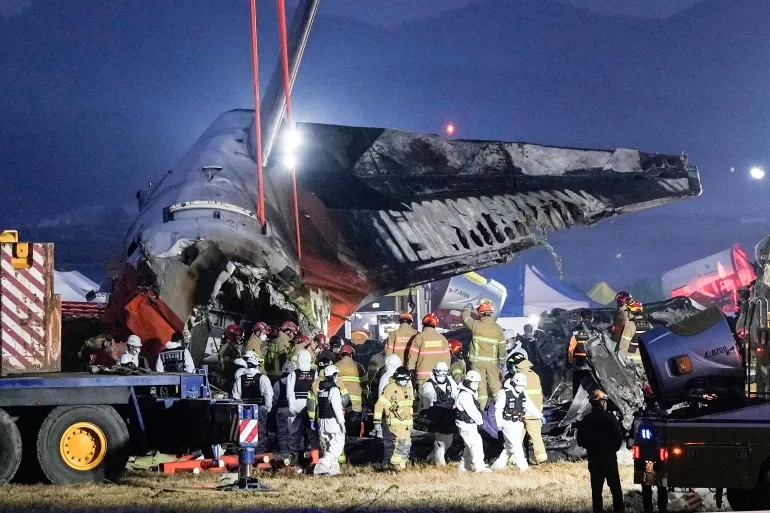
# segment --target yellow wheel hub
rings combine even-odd
[[[104,460],[107,450],[106,438],[103,431],[95,424],[88,422],[80,422],[72,425],[65,430],[60,441],[60,453],[65,463],[70,467],[79,471],[87,471],[95,468]]]

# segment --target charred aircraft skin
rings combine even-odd
[[[140,211],[126,238],[126,266],[112,305],[119,312],[137,289],[149,286],[182,324],[214,305],[225,295],[235,295],[241,300],[260,297],[271,306],[292,312],[307,331],[322,330],[333,332],[366,298],[507,261],[517,252],[543,243],[546,232],[579,225],[590,225],[611,216],[698,195],[701,191],[698,171],[682,156],[660,156],[632,150],[583,150],[522,143],[455,140],[394,130],[305,123],[297,125],[302,141],[297,172],[302,259],[296,257],[290,175],[283,167],[280,140],[265,170],[266,227],[261,227],[256,217],[257,192],[253,143],[254,111],[234,110],[221,115],[174,168],[148,189],[137,193]]]

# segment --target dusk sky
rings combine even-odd
[[[591,148],[632,147],[648,152],[685,153],[700,170],[704,191],[701,197],[603,222],[598,227],[554,233],[549,237],[564,261],[564,281],[586,285],[603,279],[620,288],[642,277],[658,280],[662,272],[741,242],[752,255],[755,242],[770,232],[767,181],[750,180],[747,170],[756,164],[770,169],[770,61],[770,2],[753,0],[489,0],[323,0],[293,95],[295,117],[300,120],[439,133],[446,122],[456,122],[459,138],[506,140]],[[106,214],[110,231],[121,231],[135,209],[134,192],[172,166],[219,114],[232,108],[252,108],[248,2],[244,0],[115,0],[0,0],[0,181],[5,205],[0,211],[0,227],[76,229],[84,224],[99,225]],[[260,1],[260,37],[263,77],[270,76],[277,52],[275,1]],[[119,246],[89,252],[74,236],[64,265],[76,267],[80,250],[85,261],[97,253],[119,253]],[[524,254],[550,274],[556,273],[544,251]]]

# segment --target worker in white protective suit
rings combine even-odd
[[[269,439],[268,424],[267,420],[270,409],[273,403],[273,388],[268,377],[260,369],[264,361],[262,357],[253,351],[247,351],[242,359],[247,363],[247,368],[238,368],[235,373],[232,394],[232,398],[241,401],[246,404],[252,404],[257,406],[258,433],[258,439],[255,452],[262,454],[268,452]]]
[[[533,417],[542,421],[544,417],[534,404],[525,391],[527,384],[527,377],[522,373],[516,373],[507,375],[502,388],[495,397],[495,414],[498,430],[504,435],[504,449],[492,466],[493,470],[504,470],[511,458],[521,472],[529,469],[522,443],[522,435],[524,428],[524,419],[525,415]]]
[[[306,430],[310,427],[307,413],[307,399],[313,382],[316,378],[316,370],[312,368],[312,357],[309,351],[301,350],[297,356],[297,367],[287,378],[286,386],[289,409],[289,451],[293,453],[300,453],[310,448],[309,443],[305,443]]]
[[[186,348],[182,334],[176,331],[172,336],[170,341],[166,343],[165,347],[159,354],[156,365],[156,372],[191,373],[195,373],[195,366],[190,351]]]
[[[449,376],[449,367],[444,361],[440,361],[434,366],[430,378],[423,384],[421,392],[421,409],[424,413],[439,429],[443,427],[441,421],[453,414],[453,410],[458,391],[456,383]],[[452,445],[454,438],[454,434],[450,433],[435,431],[434,449],[428,457],[428,461],[432,461],[437,465],[442,466],[446,465],[445,457],[446,449]]]
[[[329,365],[324,370],[324,377],[319,385],[317,399],[318,427],[323,455],[315,466],[314,475],[336,475],[340,473],[340,467],[339,460],[344,451],[345,439],[345,421],[340,390],[336,382],[339,370],[335,365]]]
[[[290,416],[287,390],[287,384],[288,378],[294,371],[293,365],[290,361],[286,361],[282,368],[282,374],[279,380],[273,385],[273,407],[271,411],[276,410],[276,423],[278,446],[278,452],[284,454],[289,452],[289,418]]]
[[[528,358],[528,353],[523,347],[522,342],[514,330],[509,329],[504,331],[506,352],[507,354],[507,358],[511,357],[513,353],[517,352],[521,353]]]
[[[142,342],[139,336],[135,335],[130,335],[126,342],[126,353],[132,355],[135,361],[135,365],[140,368],[150,369],[149,365],[145,356],[141,354],[142,346]]]
[[[119,359],[117,363],[117,367],[132,369],[136,369],[138,367],[137,363],[137,357],[127,352],[122,354]]]
[[[465,444],[459,469],[462,472],[470,470],[471,465],[476,473],[491,472],[484,462],[483,442],[478,429],[483,423],[483,418],[478,398],[478,392],[481,376],[478,371],[470,370],[458,388],[458,393],[455,405],[456,425]]]
[[[385,365],[379,379],[377,386],[377,399],[381,395],[385,387],[387,386],[395,372],[402,364],[401,358],[396,354],[392,354],[385,358]],[[383,438],[382,423],[375,423],[374,427],[375,431],[375,438]]]

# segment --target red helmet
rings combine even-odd
[[[327,338],[325,334],[323,333],[319,333],[315,336],[314,340],[315,340],[318,346],[318,347],[321,351],[325,351],[329,350],[329,343]]]
[[[615,299],[618,306],[622,306],[624,304],[630,299],[631,299],[631,295],[627,292],[623,291],[621,291],[616,294]]]
[[[225,336],[228,340],[233,341],[242,337],[243,333],[241,327],[237,324],[231,324],[226,327]]]
[[[295,344],[298,345],[303,344],[301,345],[307,344],[312,342],[312,340],[309,336],[301,334],[295,339]]]
[[[477,308],[477,311],[480,315],[485,314],[492,314],[493,312],[493,307],[491,303],[487,302],[482,302],[484,303],[479,304]]]
[[[462,349],[462,344],[459,340],[455,339],[450,339],[448,342],[449,348],[451,353],[453,354],[457,354],[461,352],[463,348]]]
[[[438,326],[438,319],[436,315],[432,313],[429,313],[423,317],[422,322],[423,326],[427,326],[436,327]]]
[[[404,312],[399,315],[399,322],[407,322],[411,324],[413,321],[413,316],[408,312]]]
[[[356,354],[356,350],[349,344],[346,344],[340,348],[340,354],[346,354],[352,356]]]
[[[270,327],[265,323],[263,322],[256,322],[253,327],[252,329],[252,333],[258,333],[260,332],[269,335],[271,331]]]
[[[281,325],[280,330],[283,331],[288,331],[292,333],[292,334],[296,334],[299,330],[299,329],[295,323],[291,321],[286,321]]]

